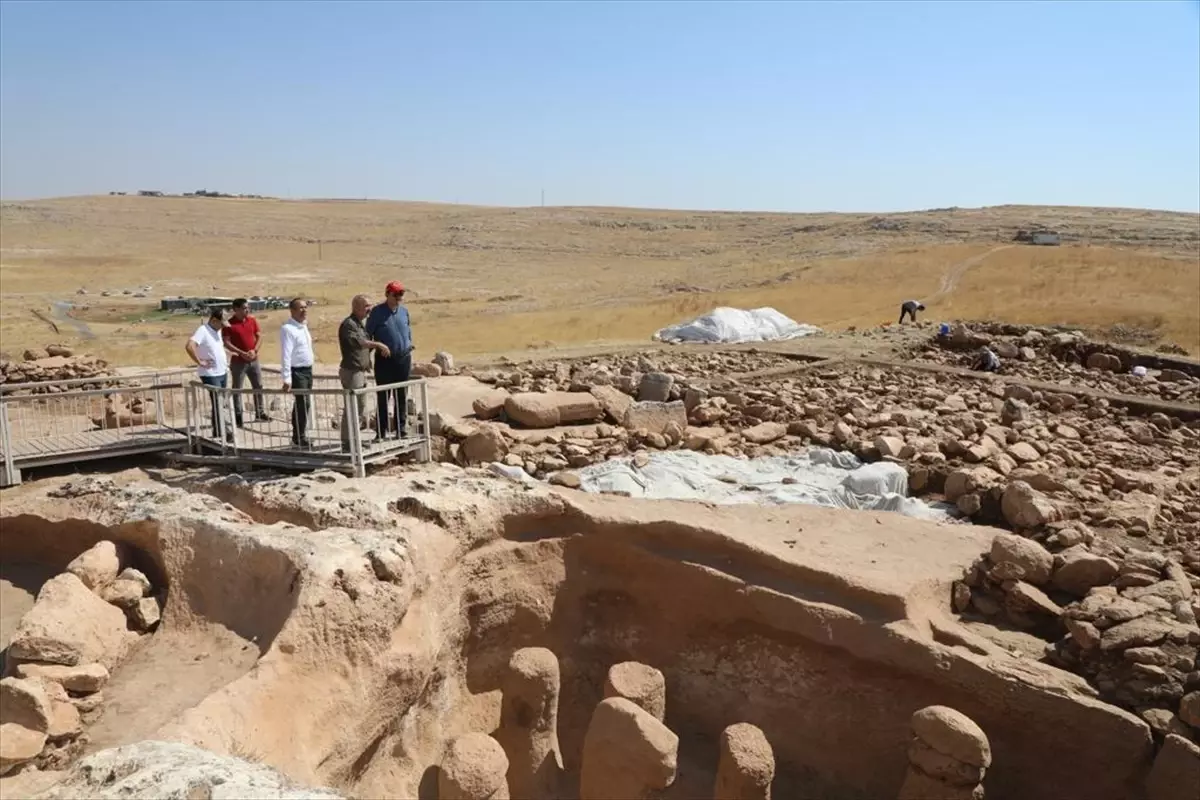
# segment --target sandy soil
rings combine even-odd
[[[181,632],[165,631],[147,638],[138,649],[116,669],[104,691],[103,715],[89,728],[88,752],[151,738],[157,729],[251,669],[259,656],[258,647],[219,626],[195,628]]]

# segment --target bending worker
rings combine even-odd
[[[409,314],[402,302],[405,290],[400,282],[392,281],[385,287],[385,303],[376,305],[368,315],[365,326],[366,333],[373,340],[385,346],[391,355],[385,357],[382,350],[375,353],[374,372],[377,387],[409,380],[411,371],[413,344]],[[379,437],[383,438],[394,430],[396,438],[404,438],[407,415],[407,388],[396,388],[377,392]],[[395,419],[389,418],[389,402],[394,403]]]
[[[916,311],[925,311],[925,306],[918,301],[913,300],[909,300],[902,303],[900,316],[898,324],[903,324],[906,315],[910,317],[913,323],[917,322]]]

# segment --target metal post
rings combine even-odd
[[[0,445],[3,449],[4,486],[13,486],[20,483],[20,473],[15,468],[12,450],[12,440],[8,417],[8,405],[0,397]]]
[[[238,453],[240,443],[239,436],[235,422],[234,407],[235,399],[234,390],[222,390],[225,396],[226,404],[225,412],[221,421],[223,429],[222,434],[222,441],[228,441],[224,434],[226,430],[232,433],[232,448],[235,455]]]
[[[423,379],[420,382],[420,393],[422,409],[422,435],[423,439],[422,452],[422,460],[427,463],[432,460],[432,454],[430,432],[430,426],[427,381]]]
[[[193,428],[195,420],[195,388],[194,383],[189,383],[184,385],[185,413],[185,425],[187,433],[188,445],[188,453],[197,454],[199,450]]]
[[[359,413],[357,407],[358,393],[352,389],[348,389],[343,392],[346,412],[343,416],[343,424],[349,427],[347,434],[350,447],[350,457],[355,477],[365,477],[365,463],[362,448]]]
[[[156,410],[156,424],[160,427],[165,427],[162,403],[163,398],[162,394],[161,383],[159,379],[159,374],[155,372],[154,381],[154,398]]]

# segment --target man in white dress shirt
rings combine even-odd
[[[219,308],[213,308],[210,312],[208,320],[197,329],[185,346],[185,350],[191,359],[197,366],[197,374],[203,384],[213,387],[225,388],[227,383],[228,361],[222,331],[225,324],[224,312]],[[213,391],[208,391],[211,404],[211,424],[214,438],[224,435],[231,441],[233,433],[223,422],[220,393]]]
[[[284,391],[299,390],[311,390],[313,385],[313,366],[315,360],[311,334],[307,325],[308,302],[301,298],[294,298],[289,305],[290,317],[281,328],[281,369]],[[296,396],[292,414],[292,444],[302,447],[311,447],[311,441],[307,435],[307,426],[310,413],[311,395]]]

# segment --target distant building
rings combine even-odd
[[[234,298],[206,296],[208,297],[169,297],[160,299],[160,311],[179,313],[193,313],[197,314],[206,313],[215,308],[227,310],[231,308]],[[278,297],[255,297],[247,298],[247,304],[252,312],[283,308],[287,306],[288,300]]]

